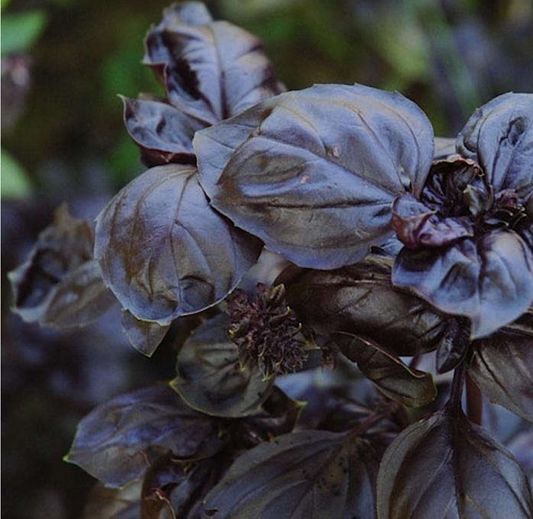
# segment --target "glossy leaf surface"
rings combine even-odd
[[[460,519],[499,519],[503,517],[512,517],[518,519],[528,519],[533,513],[533,501],[527,479],[522,469],[509,451],[497,442],[483,429],[469,422],[459,410],[455,415],[449,408],[406,428],[390,446],[383,457],[378,478],[378,518],[383,519]]]
[[[165,9],[163,20],[148,33],[145,44],[146,50],[144,62],[156,70],[165,86],[170,103],[182,112],[211,124],[235,115],[282,90],[275,76],[272,65],[264,52],[260,41],[254,36],[242,29],[224,21],[213,21],[205,6],[198,2],[184,2]]]
[[[505,189],[513,189],[519,194],[521,201],[526,202],[533,193],[533,94],[517,94],[509,93],[497,97],[477,110],[472,116],[457,138],[457,148],[459,153],[465,157],[475,160],[483,169],[496,193]]]
[[[80,422],[71,449],[65,460],[78,465],[90,474],[112,487],[118,487],[140,477],[150,465],[150,457],[154,457],[152,453],[161,454],[171,449],[175,457],[183,459],[199,459],[211,456],[222,448],[223,443],[218,434],[217,424],[208,417],[190,409],[170,387],[166,385],[146,388],[119,396],[96,408]]]
[[[136,350],[150,358],[165,336],[171,325],[162,326],[155,322],[143,321],[136,319],[128,310],[123,310],[122,315],[122,327],[124,332],[130,343]]]
[[[257,367],[242,367],[239,361],[239,353],[237,345],[231,341],[227,333],[229,320],[226,314],[221,314],[201,325],[182,347],[178,355],[176,367],[178,376],[171,382],[172,386],[192,408],[211,415],[225,417],[238,417],[251,414],[265,401],[271,389],[274,379],[265,380]]]
[[[510,327],[501,330],[487,338],[474,342],[474,351],[469,371],[470,375],[486,396],[493,402],[507,408],[533,423],[533,328],[528,332]]]
[[[484,337],[515,320],[527,310],[533,301],[533,253],[519,235],[513,232],[500,231],[485,235],[475,240],[465,239],[449,247],[411,250],[404,248],[397,257],[392,273],[393,284],[408,287],[442,311],[447,313],[469,317],[471,324],[471,339]]]
[[[26,321],[62,328],[86,325],[95,320],[108,310],[115,300],[103,283],[100,270],[93,258],[94,231],[89,223],[71,216],[65,204],[56,209],[53,223],[43,230],[27,261],[9,275],[13,287],[15,302],[14,310]]]
[[[393,287],[390,278],[390,268],[386,263],[369,258],[359,264],[332,271],[307,271],[286,285],[288,303],[295,311],[302,322],[319,333],[326,334],[337,332],[345,332],[366,337],[399,355],[413,355],[434,349],[447,326],[443,318],[433,311],[425,302],[406,292]]]
[[[237,284],[239,280],[257,259],[261,250],[261,244],[235,227],[226,219],[211,208],[198,182],[195,167],[172,164],[150,169],[122,189],[97,218],[95,256],[101,266],[104,279],[126,310],[130,311],[135,317],[165,325],[181,315],[199,312],[223,299]]]
[[[388,397],[410,407],[421,407],[431,402],[435,397],[437,393],[431,374],[407,367],[397,356],[385,350],[372,341],[354,336],[350,341],[341,344],[341,351],[351,360],[357,363],[363,374],[375,384],[378,389]]]
[[[193,142],[198,158],[200,181],[214,207],[231,218],[236,225],[261,238],[270,250],[280,254],[300,266],[329,269],[355,263],[364,257],[372,245],[383,243],[391,235],[390,224],[392,200],[407,190],[420,194],[433,157],[433,133],[430,123],[420,109],[402,96],[358,85],[317,85],[305,90],[284,94],[266,101],[238,116],[197,133]]]
[[[262,444],[238,458],[221,481],[205,498],[205,511],[217,510],[215,517],[222,519],[232,517],[260,517],[266,519],[294,519],[314,517],[333,517],[338,518],[373,517],[375,508],[375,480],[378,462],[370,444],[359,438],[323,431],[306,431],[281,436],[270,442]]]

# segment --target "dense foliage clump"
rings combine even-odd
[[[77,464],[101,481],[87,507],[87,517],[261,517],[424,518],[451,517],[530,518],[533,514],[529,463],[520,464],[489,419],[496,410],[483,397],[519,415],[515,436],[530,430],[533,412],[533,94],[504,94],[475,111],[450,150],[450,140],[437,139],[424,111],[403,96],[360,85],[317,85],[301,91],[285,92],[257,38],[237,27],[212,18],[202,3],[188,2],[167,8],[161,22],[147,33],[145,61],[165,88],[165,97],[146,95],[124,101],[124,122],[149,169],[121,190],[100,213],[95,225],[75,219],[61,206],[52,225],[43,232],[27,262],[11,274],[18,313],[25,319],[61,328],[88,324],[117,302],[122,308],[124,331],[134,347],[149,357],[168,335],[178,353],[174,380],[125,394],[99,406],[81,422],[67,460]],[[509,447],[523,461],[531,451],[526,442]]]

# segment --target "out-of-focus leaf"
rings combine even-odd
[[[146,51],[144,63],[152,66],[164,84],[170,102],[182,112],[212,124],[237,114],[265,99],[281,92],[281,88],[276,79],[273,68],[258,39],[242,29],[224,21],[213,21],[206,7],[199,2],[186,2],[172,6],[164,11],[163,21],[149,31],[146,40]]]
[[[240,115],[197,133],[193,142],[199,165],[200,182],[210,198],[213,206],[232,219],[236,225],[261,238],[270,249],[300,266],[329,269],[355,263],[366,255],[370,247],[384,242],[390,235],[391,204],[396,197],[411,189],[417,195],[421,191],[433,157],[433,133],[430,123],[420,109],[402,96],[359,85],[318,85],[305,90],[283,94],[260,104]]]
[[[76,464],[92,475],[111,487],[119,487],[142,476],[151,463],[151,458],[171,450],[176,458],[189,460],[210,457],[222,448],[224,442],[219,438],[218,424],[209,417],[189,408],[168,385],[145,388],[119,396],[96,408],[80,422],[70,451],[65,460]]]
[[[24,320],[60,328],[86,325],[98,318],[109,309],[115,300],[102,281],[100,269],[93,259],[94,231],[89,223],[71,216],[65,204],[56,209],[53,223],[42,231],[27,261],[9,274],[14,293],[14,309]]]
[[[514,189],[522,202],[526,202],[533,195],[533,94],[517,94],[509,93],[497,97],[477,110],[469,120],[457,138],[457,150],[463,156],[475,160],[484,170],[495,193],[508,189]]]
[[[177,376],[170,385],[181,395],[185,402],[193,408],[211,415],[225,417],[238,417],[252,414],[268,396],[275,377],[265,380],[257,367],[242,367],[239,361],[239,353],[237,345],[228,338],[229,317],[225,314],[221,314],[199,326],[181,349],[177,358]]]
[[[230,221],[213,210],[199,184],[195,167],[170,164],[150,169],[123,188],[98,216],[96,230],[95,255],[101,266],[104,280],[125,309],[141,320],[156,321],[161,325],[166,325],[181,315],[199,312],[219,302],[234,288],[245,273],[257,260],[262,247],[260,242],[232,225]]]
[[[192,143],[192,139],[196,131],[206,127],[206,123],[184,114],[169,104],[157,101],[145,99],[137,99],[122,98],[124,103],[124,120],[126,128],[131,137],[141,149],[143,162],[148,167],[174,162],[188,164],[195,164],[195,158]]]
[[[475,239],[465,239],[451,246],[442,248],[409,250],[405,247],[397,257],[392,272],[393,283],[397,286],[410,288],[441,311],[454,315],[467,316],[471,322],[471,339],[484,337],[515,320],[527,310],[533,301],[533,252],[519,235],[510,231],[501,231],[485,235]]]
[[[380,391],[390,398],[410,407],[420,407],[428,404],[436,397],[437,391],[434,383],[431,374],[412,369],[405,365],[398,357],[382,348],[372,341],[361,337],[353,337],[348,341],[342,341],[341,350],[347,358],[357,363],[363,374],[373,382]]]
[[[27,51],[35,42],[45,28],[47,17],[45,12],[41,10],[34,10],[19,13],[7,14],[2,14],[1,27],[1,51],[2,55],[14,52],[20,52]]]
[[[385,263],[373,258],[368,259],[355,265],[332,271],[307,271],[286,285],[288,303],[295,311],[301,321],[315,331],[322,334],[337,332],[344,332],[367,337],[398,355],[414,355],[432,350],[436,347],[446,327],[446,322],[423,301],[405,291],[393,288],[390,277],[390,267]]]
[[[462,413],[448,408],[410,426],[402,432],[387,450],[381,462],[378,480],[378,517],[385,519],[472,518],[499,519],[505,517],[528,519],[533,513],[533,501],[527,479],[522,469],[512,454],[495,440],[483,429],[469,422]]]
[[[218,518],[240,517],[287,518],[296,519],[313,517],[336,518],[373,517],[375,513],[375,481],[378,465],[378,460],[370,444],[363,439],[344,434],[338,434],[325,431],[304,431],[281,436],[270,442],[263,443],[242,455],[230,468],[222,480],[205,498],[205,510]]]
[[[434,160],[438,160],[445,159],[452,155],[456,153],[455,144],[455,139],[453,138],[435,137],[434,142],[435,140]]]
[[[529,333],[511,327],[503,329],[488,337],[474,342],[473,355],[469,369],[470,376],[488,398],[492,402],[503,406],[533,423],[533,328]]]
[[[155,322],[142,321],[137,319],[127,310],[123,310],[122,315],[122,326],[125,334],[132,346],[147,357],[151,357],[165,336],[171,325],[162,326]]]
[[[82,519],[139,519],[141,510],[141,496],[142,480],[136,480],[119,489],[109,488],[99,483],[94,487],[90,494],[86,505],[84,509]]]
[[[26,172],[14,157],[2,148],[1,153],[1,199],[20,198],[26,197],[31,191],[31,185],[27,177]]]

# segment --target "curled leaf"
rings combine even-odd
[[[515,320],[527,310],[533,301],[533,252],[518,234],[507,230],[484,235],[476,239],[465,239],[446,248],[409,250],[405,247],[397,257],[392,272],[393,283],[397,286],[410,288],[421,297],[443,312],[468,317],[471,322],[471,339],[484,337]]]
[[[355,263],[364,257],[371,246],[385,242],[391,235],[390,223],[392,201],[410,189],[417,195],[421,192],[433,155],[433,135],[431,125],[421,110],[402,96],[359,85],[317,85],[305,90],[283,94],[263,102],[238,116],[197,133],[193,142],[198,160],[200,180],[214,207],[233,220],[236,225],[261,238],[270,249],[300,266],[329,269]]]
[[[146,388],[119,396],[96,408],[80,422],[70,451],[65,460],[78,465],[90,474],[112,487],[119,487],[142,476],[151,463],[151,458],[171,450],[175,457],[182,459],[200,459],[212,456],[222,448],[223,443],[218,434],[218,425],[208,417],[190,409],[170,387],[166,385]]]
[[[184,113],[210,124],[237,114],[267,98],[280,93],[281,87],[276,79],[272,65],[264,52],[260,41],[254,36],[242,29],[224,21],[213,21],[206,7],[198,2],[184,2],[165,9],[162,21],[149,31],[145,42],[146,50],[144,62],[154,68],[165,86],[170,103]]]
[[[381,462],[378,480],[378,518],[383,519],[409,519],[477,517],[492,519],[511,517],[518,519],[528,519],[533,513],[533,501],[526,475],[512,454],[481,428],[469,422],[461,412],[456,414],[449,407],[445,410],[414,424],[404,430],[388,448]]]
[[[372,341],[359,337],[353,337],[349,340],[342,340],[341,345],[341,350],[347,358],[357,363],[362,373],[375,384],[378,389],[388,397],[408,407],[420,407],[426,405],[435,399],[437,392],[431,374],[410,368],[403,363],[398,357],[382,348]]]
[[[262,244],[234,226],[211,208],[198,182],[195,167],[172,164],[150,169],[123,188],[98,216],[96,230],[95,255],[100,264],[104,280],[126,310],[139,319],[166,325],[181,315],[199,312],[219,302],[233,289],[259,256]]]
[[[229,317],[225,314],[220,314],[197,328],[195,332],[185,343],[178,354],[176,367],[178,376],[171,382],[171,387],[180,394],[186,403],[193,408],[210,415],[224,417],[238,417],[252,414],[267,399],[275,378],[265,379],[257,366],[242,366],[239,360],[239,351],[237,345],[228,337]]]
[[[104,285],[99,267],[93,258],[94,231],[89,223],[71,216],[65,204],[56,209],[53,223],[41,232],[28,260],[9,274],[14,294],[14,311],[27,321],[60,328],[86,325],[97,319],[111,307],[115,300]]]
[[[207,513],[221,519],[235,517],[291,518],[296,519],[314,517],[333,517],[347,519],[355,517],[373,517],[375,513],[375,479],[378,466],[378,460],[370,444],[366,441],[356,437],[323,431],[304,431],[281,436],[270,442],[263,443],[239,457],[231,467],[222,480],[206,497],[204,507]]]

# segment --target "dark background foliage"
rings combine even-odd
[[[75,216],[93,218],[116,190],[142,171],[137,150],[123,128],[121,103],[116,94],[134,97],[140,92],[160,92],[148,68],[141,66],[143,36],[151,23],[157,22],[168,1],[117,0],[112,2],[88,0],[2,0],[2,383],[3,511],[6,518],[77,518],[94,480],[77,468],[60,460],[68,450],[77,424],[92,407],[128,390],[172,377],[175,369],[170,335],[150,361],[130,348],[120,329],[120,317],[112,312],[91,327],[71,333],[59,333],[23,323],[20,318],[9,313],[11,298],[5,275],[24,259],[39,232],[50,222],[53,208],[67,199]],[[261,37],[280,77],[290,90],[325,82],[348,83],[357,82],[385,89],[397,89],[420,105],[431,119],[437,135],[455,135],[475,108],[505,91],[528,91],[533,83],[529,39],[533,29],[533,8],[529,0],[214,0],[207,3],[216,18],[225,18]]]

